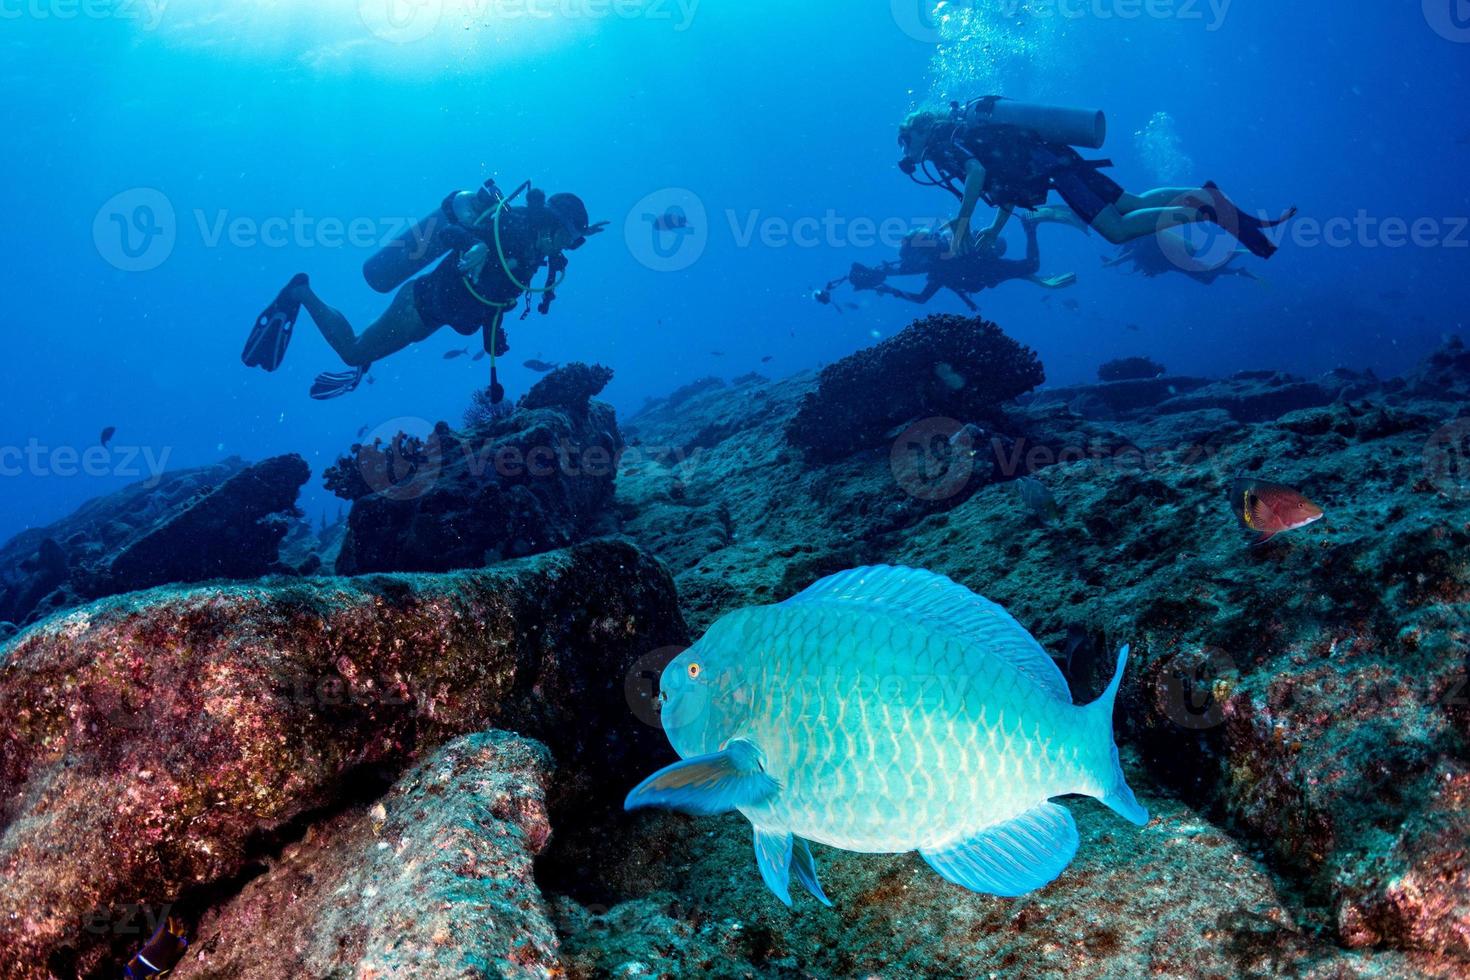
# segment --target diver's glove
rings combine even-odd
[[[474,278],[478,276],[488,258],[489,251],[487,245],[482,242],[478,242],[463,254],[458,264],[458,270],[461,275]]]

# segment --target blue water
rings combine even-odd
[[[705,374],[789,373],[830,361],[903,328],[919,308],[865,294],[862,308],[839,315],[808,300],[809,290],[889,251],[861,240],[860,222],[948,217],[951,198],[910,184],[896,169],[895,125],[910,109],[933,99],[999,93],[1105,108],[1116,178],[1135,189],[1187,170],[1188,183],[1212,178],[1254,209],[1301,207],[1304,219],[1367,221],[1338,247],[1288,239],[1256,284],[1231,279],[1207,289],[1178,277],[1147,280],[1100,268],[1111,247],[1058,227],[1043,230],[1044,272],[1078,271],[1076,312],[1018,282],[981,297],[983,313],[1040,352],[1052,384],[1088,380],[1103,359],[1146,353],[1180,372],[1216,374],[1252,367],[1312,373],[1340,365],[1398,373],[1464,324],[1467,260],[1470,28],[1459,0],[1374,4],[1176,3],[1171,17],[1128,16],[1142,5],[1091,0],[1067,6],[1082,16],[1006,16],[1001,4],[949,3],[950,21],[937,26],[915,2],[624,4],[555,0],[529,18],[522,3],[445,0],[440,20],[386,27],[372,0],[0,1],[0,72],[6,94],[6,410],[0,416],[5,494],[0,536],[63,516],[84,500],[140,478],[151,462],[184,468],[227,456],[301,452],[319,474],[358,434],[401,417],[457,420],[487,366],[441,356],[467,343],[448,330],[374,368],[375,384],[334,403],[308,400],[311,377],[341,367],[304,314],[284,369],[270,376],[238,362],[253,316],[297,270],[362,328],[385,306],[359,275],[372,240],[485,177],[579,193],[611,230],[578,252],[552,315],[513,323],[503,380],[514,397],[535,381],[524,359],[603,361],[618,372],[606,395],[624,412]],[[694,198],[704,210],[688,268],[663,272],[645,216]],[[1428,220],[1437,243],[1387,247],[1378,222]],[[798,246],[769,237],[801,218],[834,228]],[[117,427],[112,453],[79,467],[68,453],[93,447],[103,426]],[[303,502],[310,516],[337,509],[315,478]],[[1161,112],[1172,122],[1148,148],[1133,137]],[[343,243],[327,221],[366,222],[359,243]],[[961,311],[958,300],[941,296],[932,311]]]

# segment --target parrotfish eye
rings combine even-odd
[[[695,680],[699,678],[702,669],[700,664],[696,662],[691,662],[687,668],[688,675],[691,680]]]

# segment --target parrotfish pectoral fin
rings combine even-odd
[[[763,770],[758,750],[748,741],[737,739],[731,741],[722,751],[681,761],[656,772],[633,789],[625,800],[625,809],[630,810],[643,807],[659,807],[697,815],[714,815],[761,802],[775,793],[779,785]]]
[[[806,841],[800,838],[795,838],[792,852],[791,869],[797,878],[807,889],[810,893],[825,905],[831,907],[832,903],[825,894],[818,880],[814,859]]]
[[[789,883],[793,852],[793,836],[788,832],[775,832],[763,830],[758,827],[754,829],[754,846],[758,867],[765,882],[772,892],[788,907],[793,905],[789,890]]]
[[[945,879],[975,891],[1005,897],[1017,897],[1047,884],[1059,876],[1075,856],[1080,841],[1070,811],[1057,803],[1044,803],[1011,820],[988,828],[972,838],[937,849],[925,849],[920,852],[928,864]]]

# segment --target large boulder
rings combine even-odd
[[[192,583],[221,578],[247,579],[286,570],[279,562],[280,543],[299,514],[294,505],[310,471],[302,457],[286,454],[251,465],[234,458],[203,468],[161,474],[85,504],[76,513],[52,525],[23,532],[0,549],[0,619],[24,625],[88,600],[172,583]]]
[[[584,365],[569,365],[543,378],[516,410],[494,416],[460,433],[441,423],[422,440],[398,432],[389,441],[357,446],[326,472],[327,487],[353,504],[335,568],[340,575],[388,571],[449,571],[561,548],[609,529],[618,455],[623,445],[613,408],[591,399],[609,376]]]
[[[1045,381],[1043,368],[1035,352],[1006,336],[995,323],[953,315],[934,315],[917,321],[891,339],[858,352],[822,370],[816,390],[805,397],[786,430],[788,439],[815,460],[831,461],[880,444],[892,427],[928,417],[949,417],[968,423],[1003,424],[1003,406]]]
[[[421,980],[457,980],[468,976],[545,977],[556,967],[557,939],[549,910],[536,885],[532,859],[546,848],[552,831],[545,801],[553,770],[549,752],[538,743],[498,730],[451,741],[403,776],[379,802],[354,806],[312,827],[308,838],[293,844],[237,896],[206,917],[174,977],[276,980],[281,977],[412,977]]]
[[[126,956],[130,936],[82,927],[83,922],[115,921],[134,905],[188,904],[246,871],[271,842],[319,809],[331,806],[456,736],[500,725],[542,739],[568,768],[552,795],[552,806],[575,804],[583,812],[616,805],[663,737],[630,713],[624,680],[637,660],[685,638],[670,579],[662,567],[626,543],[598,542],[481,571],[435,576],[383,576],[351,580],[288,580],[251,585],[159,590],[104,601],[40,623],[0,651],[0,921],[0,942],[18,979],[91,970]]]

